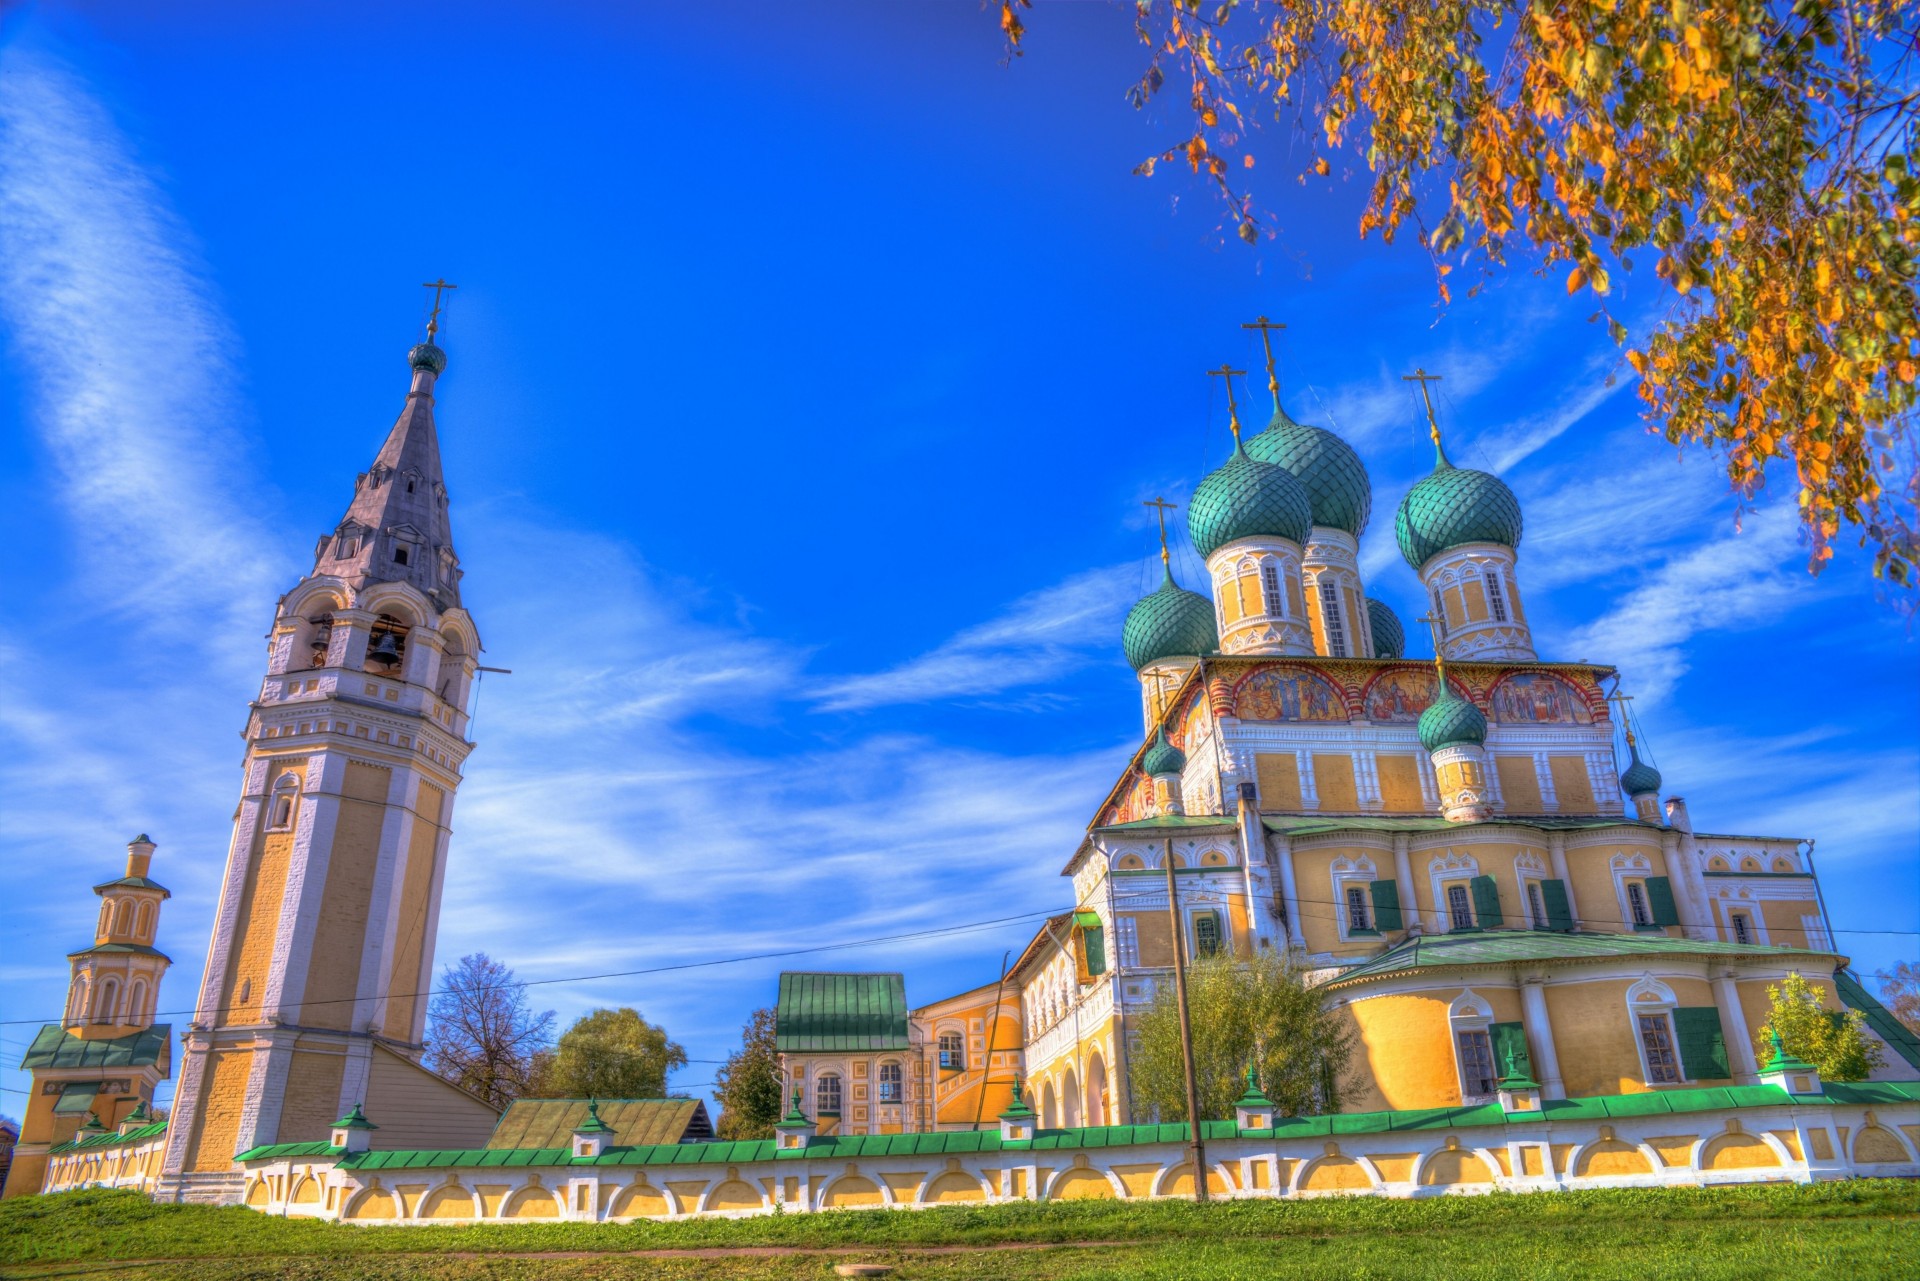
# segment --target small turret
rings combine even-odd
[[[1430,759],[1441,800],[1441,815],[1450,822],[1476,822],[1492,816],[1492,809],[1487,782],[1484,745],[1489,725],[1483,713],[1451,688],[1443,656],[1435,652],[1436,692],[1434,700],[1422,713],[1417,724],[1417,734]],[[1429,625],[1438,626],[1432,616],[1428,616]]]
[[[1141,682],[1143,718],[1148,731],[1160,723],[1172,693],[1203,656],[1215,653],[1220,647],[1214,609],[1203,595],[1179,587],[1173,576],[1165,526],[1166,512],[1174,508],[1161,497],[1144,504],[1158,510],[1163,581],[1158,589],[1134,603],[1123,624],[1122,643],[1125,656]]]
[[[1157,815],[1184,815],[1184,807],[1181,780],[1188,761],[1185,754],[1170,742],[1162,725],[1156,731],[1155,739],[1141,759],[1141,770],[1152,780],[1154,792],[1154,804]]]

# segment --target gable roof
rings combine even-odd
[[[117,1038],[84,1039],[67,1032],[60,1025],[46,1025],[41,1028],[20,1064],[21,1069],[51,1068],[114,1068],[158,1065],[164,1075],[170,1071],[170,1025],[157,1024]]]
[[[1594,961],[1622,957],[1678,955],[1721,957],[1804,957],[1830,963],[1833,954],[1789,947],[1747,945],[1659,936],[1575,932],[1567,933],[1521,929],[1499,929],[1415,937],[1337,976],[1328,982],[1330,987],[1381,976],[1442,967],[1496,965],[1537,961]]]
[[[909,1049],[908,1012],[902,975],[898,973],[841,973],[785,972],[780,975],[776,1015],[776,1048],[783,1052],[817,1052]]]
[[[613,1142],[620,1145],[674,1144],[712,1139],[713,1129],[703,1100],[690,1098],[591,1100],[583,1098],[515,1099],[501,1117],[485,1146],[489,1149],[568,1148],[571,1144],[571,1133],[588,1118],[590,1103],[597,1103],[599,1118],[614,1132]]]

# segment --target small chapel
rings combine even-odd
[[[1141,735],[1073,848],[1043,855],[1065,892],[1004,975],[916,1006],[900,973],[786,973],[775,999],[786,1111],[767,1140],[716,1142],[695,1100],[573,1101],[500,1112],[421,1066],[453,807],[467,756],[480,634],[462,602],[434,409],[448,354],[437,344],[439,290],[399,416],[303,575],[274,606],[260,694],[247,713],[244,782],[194,1016],[178,1033],[179,1074],[169,1117],[149,1116],[156,1085],[173,1072],[173,1029],[152,1021],[163,972],[151,840],[132,842],[124,877],[104,882],[94,944],[75,953],[66,1019],[41,1031],[25,1059],[35,1085],[6,1195],[93,1185],[349,1222],[599,1221],[1091,1197],[1390,1195],[1920,1175],[1920,1040],[1872,998],[1836,947],[1805,838],[1698,823],[1654,764],[1615,667],[1537,653],[1521,574],[1522,505],[1499,476],[1454,464],[1420,370],[1433,468],[1394,505],[1392,538],[1427,610],[1414,626],[1367,591],[1358,551],[1376,500],[1365,463],[1348,442],[1285,411],[1266,320],[1269,422],[1247,433],[1228,373],[1229,456],[1195,486],[1183,518],[1205,578],[1178,582],[1159,499],[1161,583],[1128,612],[1117,642],[1136,679]],[[1190,959],[1289,956],[1357,1045],[1333,1107],[1283,1117],[1251,1073],[1232,1115],[1164,1125],[1129,1097],[1134,1024]],[[1882,1062],[1867,1081],[1833,1082],[1762,1036],[1772,987],[1794,973],[1811,982],[1833,1012],[1860,1011]],[[1432,638],[1431,660],[1410,655],[1409,636]]]

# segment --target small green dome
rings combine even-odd
[[[1452,745],[1470,743],[1476,745],[1484,743],[1488,730],[1488,723],[1485,717],[1473,704],[1462,698],[1443,682],[1438,698],[1421,715],[1417,724],[1418,735],[1423,747],[1430,753]]]
[[[1369,476],[1357,452],[1337,434],[1319,427],[1297,423],[1278,407],[1268,427],[1246,442],[1246,453],[1255,459],[1283,467],[1298,479],[1309,497],[1312,524],[1346,531],[1357,539],[1368,524],[1371,511],[1371,486]]]
[[[1219,639],[1213,606],[1205,597],[1178,587],[1168,572],[1160,588],[1134,604],[1123,625],[1122,644],[1128,663],[1137,671],[1166,657],[1208,655],[1218,649]]]
[[[1396,511],[1395,530],[1398,547],[1407,563],[1417,571],[1431,558],[1451,548],[1478,542],[1489,542],[1517,549],[1522,535],[1522,513],[1516,497],[1506,484],[1490,473],[1454,467],[1438,446],[1436,469],[1411,489]]]
[[[1149,776],[1183,773],[1187,760],[1185,754],[1167,739],[1164,727],[1157,729],[1156,738],[1143,757],[1141,764],[1142,771]]]
[[[1405,648],[1405,639],[1403,626],[1392,609],[1383,602],[1367,597],[1366,604],[1375,658],[1404,658]]]
[[[1228,461],[1201,481],[1188,505],[1187,521],[1190,537],[1204,559],[1221,547],[1240,539],[1259,536],[1284,538],[1303,546],[1308,540],[1313,520],[1310,500],[1302,484],[1285,468],[1250,457],[1238,443]]]
[[[1662,776],[1655,768],[1641,761],[1637,754],[1637,746],[1629,739],[1631,763],[1620,777],[1620,784],[1624,793],[1629,797],[1658,792],[1662,785]]]
[[[430,342],[423,342],[412,347],[407,355],[411,368],[431,370],[436,376],[444,372],[447,365],[447,356],[443,349]]]

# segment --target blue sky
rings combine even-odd
[[[685,7],[546,6],[537,24],[503,6],[254,6],[29,5],[0,20],[0,528],[13,552],[0,632],[0,1018],[57,1016],[69,952],[91,937],[92,894],[139,830],[161,842],[154,874],[173,889],[160,941],[175,959],[162,1008],[192,1003],[237,794],[240,741],[277,595],[300,577],[400,407],[428,278],[456,280],[438,412],[466,592],[492,662],[458,805],[439,956],[485,948],[532,980],[634,970],[963,925],[1064,906],[1060,867],[1139,735],[1137,692],[1118,651],[1119,618],[1155,571],[1146,497],[1182,498],[1226,449],[1224,402],[1203,369],[1258,356],[1241,320],[1279,318],[1289,408],[1348,435],[1373,473],[1376,517],[1362,545],[1370,591],[1413,617],[1419,589],[1391,546],[1391,509],[1431,460],[1404,371],[1434,369],[1455,459],[1505,474],[1526,509],[1520,573],[1543,656],[1620,664],[1660,766],[1704,831],[1812,836],[1841,942],[1868,971],[1916,953],[1920,922],[1920,668],[1907,624],[1880,602],[1857,551],[1811,579],[1785,493],[1739,508],[1714,465],[1647,436],[1613,348],[1555,283],[1520,274],[1442,312],[1419,254],[1356,238],[1354,185],[1292,183],[1282,130],[1260,152],[1281,234],[1254,250],[1220,234],[1218,206],[1180,174],[1132,178],[1132,164],[1179,137],[1180,119],[1124,105],[1141,56],[1119,7],[1045,6],[1022,58],[1006,63],[990,12],[955,3]],[[600,1004],[636,1004],[703,1060],[721,1059],[783,964],[765,961],[534,988],[566,1020]],[[800,958],[789,967],[903,969],[916,1002],[989,980],[1030,929],[1018,923]],[[0,1027],[0,1089],[22,1090],[20,1023]],[[1662,302],[1627,285],[1619,314],[1636,321]],[[676,1081],[699,1091],[712,1069],[696,1061]]]

